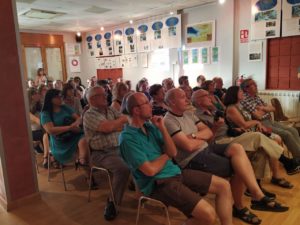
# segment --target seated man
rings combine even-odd
[[[274,141],[269,138],[260,132],[244,132],[239,136],[235,137],[231,137],[227,135],[228,131],[228,126],[225,124],[223,115],[218,115],[218,112],[211,110],[213,104],[212,103],[208,96],[208,92],[204,90],[199,90],[194,92],[192,96],[192,100],[193,104],[196,108],[196,116],[209,127],[210,127],[214,134],[214,141],[219,144],[238,143],[242,145],[248,154],[249,158],[254,160],[250,160],[254,170],[257,179],[261,179],[264,177],[265,167],[265,158],[270,161],[270,165],[272,172],[272,177],[271,181],[272,183],[282,187],[289,188],[293,187],[292,184],[285,180],[280,173],[278,159],[280,160],[288,172],[293,165],[293,160],[288,158],[283,155],[283,148]],[[265,194],[270,197],[267,192],[263,189],[262,190]]]
[[[182,172],[179,167],[172,162],[171,158],[176,156],[177,153],[176,148],[163,123],[162,117],[156,116],[152,117],[152,109],[146,96],[141,93],[134,93],[128,97],[127,102],[121,106],[126,105],[126,110],[130,117],[130,124],[126,126],[119,138],[121,155],[131,170],[134,178],[141,192],[145,195],[163,202],[164,204],[174,206],[184,213],[188,218],[185,224],[213,224],[215,219],[215,211],[213,207],[198,194],[211,193],[216,194],[216,210],[222,225],[232,225],[232,207],[230,186],[226,180],[204,172],[188,169]],[[152,123],[148,122],[150,118]]]
[[[272,132],[281,136],[288,149],[292,154],[294,158],[300,159],[300,139],[298,131],[295,128],[287,126],[275,121],[272,121],[272,118],[270,112],[274,112],[275,108],[271,105],[266,104],[257,94],[258,92],[256,82],[252,79],[246,79],[241,83],[241,87],[244,93],[245,98],[241,101],[241,105],[242,105],[244,109],[250,113],[254,119],[260,120],[264,126],[272,128]]]
[[[169,106],[170,110],[166,115],[164,119],[165,124],[177,148],[178,152],[176,160],[183,170],[188,169],[203,170],[201,171],[210,172],[218,176],[225,177],[231,177],[231,186],[234,202],[234,214],[240,218],[250,223],[257,224],[261,222],[259,218],[249,211],[244,205],[242,201],[242,197],[244,190],[244,184],[248,189],[252,195],[251,208],[256,210],[271,211],[287,211],[288,207],[283,206],[263,194],[257,183],[253,170],[245,151],[241,145],[235,143],[231,144],[225,144],[221,145],[215,144],[208,145],[207,141],[211,139],[213,135],[211,130],[196,117],[193,113],[185,110],[188,103],[184,92],[180,89],[171,89],[166,94],[166,102]]]
[[[130,172],[128,168],[118,154],[119,150],[118,139],[119,134],[124,124],[127,123],[127,117],[122,115],[112,108],[107,106],[107,101],[105,91],[102,87],[96,86],[88,89],[87,97],[90,107],[85,113],[83,119],[83,123],[85,134],[89,144],[91,152],[91,160],[93,165],[106,168],[108,170],[113,174],[112,182],[112,186],[114,194],[115,204],[120,205],[126,187]],[[103,217],[107,220],[111,220],[115,218],[117,214],[116,208],[112,200],[108,200]]]

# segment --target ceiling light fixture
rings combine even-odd
[[[81,36],[81,32],[79,31],[75,34],[79,37]]]
[[[172,15],[175,13],[172,11],[171,10],[169,14]]]
[[[99,29],[102,31],[104,31],[104,27],[103,26]]]
[[[226,0],[219,0],[220,5],[221,4],[224,4]]]
[[[133,24],[133,20],[129,20],[129,23],[132,24]]]

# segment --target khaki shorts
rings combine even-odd
[[[181,175],[174,177],[156,180],[156,186],[154,192],[149,196],[160,201],[167,205],[170,205],[178,209],[182,212],[188,217],[191,217],[192,212],[197,204],[202,198],[199,194],[203,195],[208,193],[209,188],[211,184],[212,174],[196,170],[184,169]]]

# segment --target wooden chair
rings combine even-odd
[[[272,106],[275,108],[274,115],[274,120],[281,123],[286,124],[286,125],[295,127],[298,131],[300,135],[300,117],[296,117],[290,118],[285,115],[282,108],[280,101],[276,98],[272,98],[271,101]]]

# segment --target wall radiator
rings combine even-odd
[[[259,95],[266,103],[271,104],[271,99],[274,98],[278,98],[282,106],[284,114],[288,117],[300,117],[300,91],[287,91],[267,90],[262,90],[264,91],[259,91]]]

